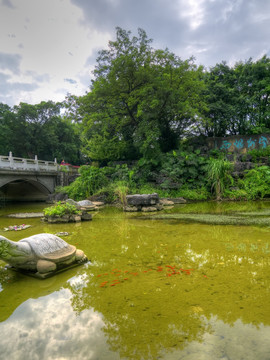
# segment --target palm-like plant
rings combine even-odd
[[[211,190],[215,189],[216,200],[220,201],[224,191],[227,182],[233,183],[233,179],[231,175],[231,172],[233,167],[233,163],[229,162],[229,161],[222,158],[216,159],[211,157],[206,168],[208,180],[211,184]]]

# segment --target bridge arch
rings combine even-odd
[[[47,199],[49,193],[53,193],[55,186],[55,181],[54,177],[44,176],[8,175],[0,178],[0,191],[3,198],[8,201],[43,201]]]

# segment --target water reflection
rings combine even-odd
[[[1,327],[1,333],[6,336],[1,336],[0,345],[2,358],[20,359],[88,359],[113,359],[107,346],[105,337],[100,330],[104,326],[101,314],[94,312],[92,308],[83,310],[78,317],[73,311],[70,304],[71,292],[67,289],[63,289],[50,295],[25,301]]]
[[[79,226],[67,224],[71,236],[66,240],[82,249],[91,259],[92,263],[58,275],[42,282],[0,269],[0,280],[2,290],[0,294],[0,330],[5,336],[0,338],[0,350],[5,349],[4,355],[13,358],[24,359],[23,353],[31,351],[34,360],[38,350],[42,355],[38,359],[161,359],[255,359],[267,360],[270,352],[270,346],[266,340],[269,336],[270,316],[269,293],[270,286],[269,229],[263,228],[232,226],[214,226],[194,224],[180,224],[148,220],[142,221],[112,208],[96,214],[92,223],[83,223]],[[44,226],[35,222],[32,232]]]

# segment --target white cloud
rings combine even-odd
[[[269,46],[270,0],[180,0],[168,2],[167,0],[25,0],[1,0],[0,5],[0,56],[0,71],[5,75],[9,75],[7,83],[7,93],[2,95],[1,99],[8,99],[10,105],[23,101],[33,103],[47,100],[62,101],[68,92],[77,95],[85,94],[91,82],[91,71],[95,67],[97,51],[106,48],[109,40],[115,39],[115,28],[119,26],[136,34],[139,27],[144,29],[156,48],[167,48],[183,59],[194,55],[198,64],[212,66],[224,60],[232,64],[236,61],[252,58],[256,59],[265,54],[269,55]],[[14,91],[16,84],[29,84],[25,89],[21,86]],[[31,91],[29,85],[36,89]]]
[[[23,0],[12,0],[13,7],[1,7],[0,24],[0,40],[1,46],[0,51],[13,61],[12,77],[9,81],[15,83],[29,81],[38,85],[38,89],[34,93],[21,91],[17,101],[37,102],[52,99],[56,101],[63,100],[66,92],[71,92],[81,96],[85,91],[85,84],[80,82],[80,77],[86,77],[90,85],[90,72],[85,66],[86,60],[96,47],[107,43],[107,37],[103,35],[79,25],[79,20],[82,16],[82,11],[67,0],[60,1],[52,0]],[[7,62],[1,55],[0,60],[0,70]],[[68,82],[64,79],[77,79]],[[57,92],[61,88],[61,93]],[[16,76],[20,73],[20,77]]]

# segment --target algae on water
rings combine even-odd
[[[240,225],[263,226],[270,226],[270,217],[267,217],[267,212],[257,213],[249,213],[251,214],[245,213],[231,215],[215,214],[208,214],[176,213],[156,214],[148,216],[143,216],[139,218],[144,218],[156,220],[174,220],[184,222],[194,222],[207,224],[220,225]]]

